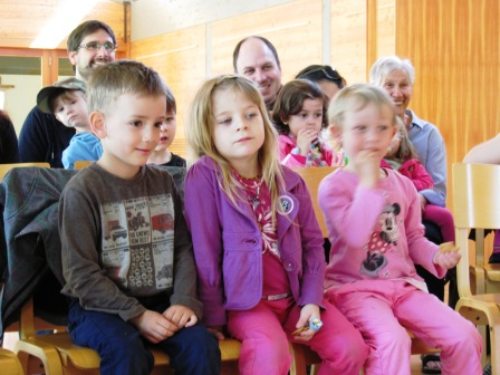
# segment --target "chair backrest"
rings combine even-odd
[[[456,242],[460,249],[462,257],[457,269],[457,280],[460,297],[471,296],[469,266],[470,268],[470,253],[469,233],[471,229],[476,229],[476,252],[475,265],[482,268],[485,263],[483,248],[484,229],[500,229],[500,165],[456,163],[452,167],[453,205],[453,209],[456,232]]]
[[[322,232],[324,238],[328,237],[328,231],[325,222],[323,213],[319,206],[318,199],[318,188],[321,180],[329,174],[335,171],[337,167],[305,167],[303,168],[294,168],[293,170],[299,174],[304,180],[310,194],[312,201],[314,211]]]
[[[2,180],[7,173],[12,169],[14,168],[25,167],[35,167],[46,168],[50,168],[50,164],[46,162],[27,162],[25,163],[18,163],[4,164],[0,164],[0,180]]]
[[[75,170],[79,170],[87,167],[93,163],[93,161],[85,160],[78,160],[77,162],[76,160],[74,164]]]

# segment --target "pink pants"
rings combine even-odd
[[[386,375],[391,374],[410,375],[411,341],[406,328],[428,345],[441,349],[441,360],[442,374],[465,375],[482,375],[480,358],[482,346],[480,334],[472,324],[434,296],[424,292],[401,280],[374,280],[369,290],[356,290],[355,284],[339,290],[329,290],[327,295],[362,334],[365,340],[371,348],[365,371],[365,375]]]
[[[289,341],[293,341],[291,334],[294,330],[300,314],[300,309],[291,298],[274,301],[262,301],[254,308],[244,311],[228,311],[228,329],[231,335],[242,341],[239,363],[240,375],[261,374],[286,375],[290,369],[291,357],[289,350]],[[333,374],[358,375],[368,355],[368,348],[359,333],[334,306],[324,301],[325,310],[322,310],[321,316],[323,326],[310,341],[305,343],[317,353],[322,360],[319,371],[319,375]]]
[[[424,220],[430,221],[434,223],[440,227],[441,233],[443,238],[443,242],[455,242],[455,230],[453,217],[451,213],[447,208],[431,204],[427,204],[424,209],[422,215]]]

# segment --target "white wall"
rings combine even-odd
[[[131,20],[131,40],[138,40],[165,33],[208,22],[214,21],[249,12],[289,2],[293,0],[255,0],[251,1],[229,0],[139,0],[132,3]]]
[[[5,84],[14,85],[15,87],[6,91],[5,105],[5,109],[8,113],[16,129],[18,135],[19,135],[19,131],[27,115],[36,103],[36,96],[41,87],[41,76],[31,75],[12,75],[2,74],[2,83]]]
[[[5,110],[9,115],[16,129],[18,135],[24,121],[27,115],[36,104],[36,96],[42,87],[41,76],[31,75],[14,75],[2,74],[2,83],[5,84],[14,85],[15,87],[6,91],[5,100]],[[61,79],[67,78],[65,75],[58,78]]]

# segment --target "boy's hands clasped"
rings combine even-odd
[[[131,323],[135,325],[141,335],[151,342],[155,344],[160,342],[175,334],[180,328],[192,326],[197,323],[198,319],[192,310],[187,307],[180,305],[172,305],[163,312],[162,314],[151,310],[147,310],[135,318],[131,319]]]

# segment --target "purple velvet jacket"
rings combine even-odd
[[[246,201],[237,201],[237,205],[233,204],[219,184],[220,169],[211,158],[203,157],[189,169],[185,182],[185,208],[186,220],[191,231],[196,265],[199,277],[199,296],[204,306],[204,322],[210,326],[224,325],[226,320],[225,310],[245,310],[253,308],[262,299],[263,279],[262,250],[262,236],[249,205]],[[311,199],[304,182],[296,173],[283,166],[285,186],[280,195],[280,205],[283,213],[277,213],[277,232],[282,265],[287,273],[292,295],[298,305],[313,304],[320,305],[322,300],[325,265],[322,235],[312,208]]]

